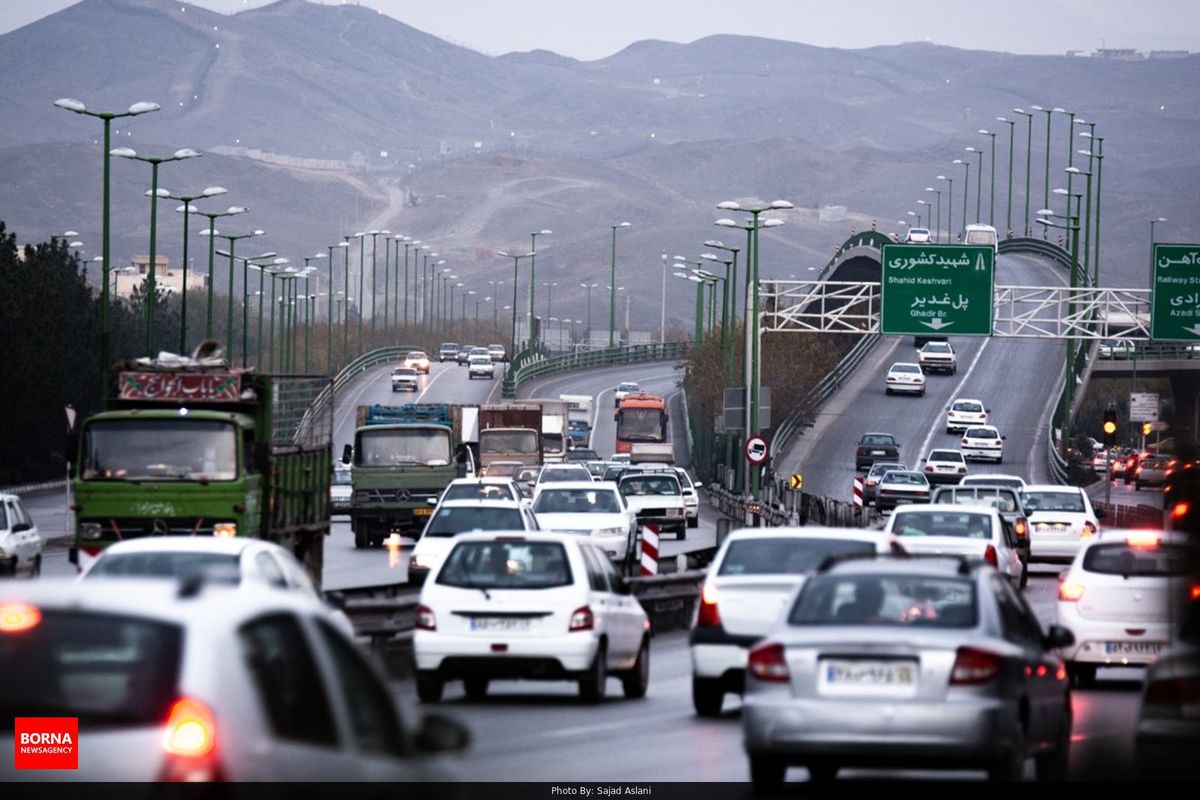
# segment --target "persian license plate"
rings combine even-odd
[[[1122,656],[1130,655],[1137,656],[1152,656],[1157,657],[1165,646],[1158,642],[1105,642],[1105,651],[1107,655]]]
[[[820,662],[819,687],[821,694],[837,694],[903,696],[915,695],[918,682],[918,667],[915,661],[900,660],[894,661],[826,659]]]
[[[1063,525],[1039,523],[1034,526],[1034,528],[1038,533],[1051,534],[1058,534],[1060,535],[1069,533],[1069,528]]]
[[[870,455],[886,455],[886,451],[884,450],[872,450]]]
[[[433,512],[433,509],[429,507],[418,507],[413,510],[414,516],[431,516]]]
[[[471,617],[471,629],[477,631],[514,632],[524,632],[530,630],[531,620],[527,618],[495,617]]]

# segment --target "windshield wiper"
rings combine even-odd
[[[469,571],[464,570],[465,587],[471,589],[477,589],[482,592],[485,597],[489,602],[491,598],[489,593],[484,586],[475,584],[471,578]]]

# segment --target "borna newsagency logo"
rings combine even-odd
[[[17,717],[14,726],[14,768],[18,770],[53,770],[78,769],[78,717]]]

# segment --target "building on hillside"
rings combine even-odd
[[[1095,51],[1094,56],[1098,58],[1103,58],[1115,60],[1140,60],[1142,57],[1135,48],[1100,48]]]
[[[1191,54],[1186,50],[1151,50],[1148,55],[1149,59],[1155,60],[1172,59],[1179,59],[1186,58]]]
[[[130,297],[135,289],[147,279],[149,270],[149,255],[134,255],[129,266],[113,270],[112,290],[117,297]],[[158,291],[166,293],[177,293],[183,289],[183,275],[181,269],[171,269],[168,256],[155,256],[155,280]],[[207,286],[205,274],[196,270],[194,265],[188,270],[187,281],[187,289],[202,289]]]

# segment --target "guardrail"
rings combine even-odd
[[[318,413],[335,398],[338,392],[349,382],[363,372],[382,363],[403,360],[414,348],[406,346],[390,346],[372,350],[357,357],[350,362],[337,373],[326,388],[321,391],[314,400],[311,407],[314,415]]]
[[[829,270],[837,264],[849,250],[860,247],[867,247],[879,250],[883,244],[893,243],[890,237],[877,231],[866,231],[862,233],[850,236],[838,249],[833,256],[819,272],[818,279],[824,279]]]
[[[677,360],[686,355],[691,344],[687,342],[667,342],[645,345],[631,345],[550,357],[531,351],[525,351],[515,357],[506,372],[503,383],[503,397],[515,399],[517,390],[522,383],[535,378],[569,371],[599,368],[622,364],[664,360]]]
[[[1103,523],[1105,527],[1118,528],[1128,528],[1147,527],[1157,529],[1162,529],[1164,525],[1163,512],[1161,508],[1141,504],[1134,506],[1116,504],[1093,500],[1092,505],[1094,510],[1098,511],[1103,510],[1106,514]]]
[[[854,506],[850,503],[827,497],[792,491],[783,487],[780,482],[764,482],[764,499],[757,500],[747,495],[738,495],[719,486],[710,486],[706,489],[712,506],[726,516],[749,526],[755,518],[768,527],[814,525],[867,528],[880,522],[882,518],[874,509]]]
[[[1025,252],[1043,256],[1055,260],[1061,265],[1069,269],[1071,264],[1071,257],[1069,251],[1050,241],[1031,237],[1013,237],[999,240],[998,247],[998,253],[1017,252]]]

